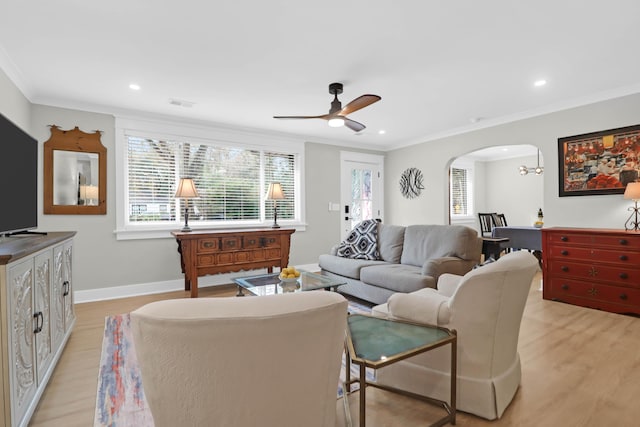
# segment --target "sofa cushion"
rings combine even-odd
[[[360,273],[362,268],[367,266],[387,264],[386,262],[377,260],[370,260],[350,259],[333,255],[323,254],[319,258],[319,265],[321,269],[336,274],[350,278],[360,280]]]
[[[436,282],[433,277],[427,276],[421,274],[421,267],[399,264],[388,264],[382,265],[366,266],[360,270],[360,280],[368,284],[384,288],[398,292],[408,293],[427,287],[436,288]]]
[[[422,266],[427,259],[454,256],[467,260],[479,259],[481,251],[481,239],[478,238],[477,231],[468,227],[459,225],[411,225],[406,227],[404,241],[404,245],[401,258],[401,263],[417,266]]]
[[[352,230],[347,238],[338,246],[337,255],[342,257],[356,259],[375,260],[379,259],[377,238],[378,222],[375,220],[366,220],[361,222]]]
[[[403,248],[405,228],[404,226],[391,225],[387,225],[380,223],[378,227],[378,251],[382,260],[392,263],[400,263]]]

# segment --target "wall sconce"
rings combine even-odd
[[[192,230],[188,225],[189,201],[190,198],[198,198],[199,196],[193,180],[192,178],[181,178],[174,198],[180,198],[185,199],[185,212],[184,214],[185,222],[184,226],[181,231],[184,232],[189,232]]]
[[[274,212],[274,220],[272,228],[281,228],[277,223],[277,200],[285,199],[285,195],[282,188],[281,184],[278,182],[274,182],[269,185],[266,197],[267,200],[273,200]]]
[[[544,170],[544,169],[540,164],[540,151],[538,148],[537,153],[537,165],[534,169],[534,167],[528,167],[524,165],[520,166],[519,169],[519,173],[523,176],[528,174],[529,173],[535,173],[535,175],[542,175]]]
[[[627,184],[624,194],[624,199],[630,199],[634,201],[634,206],[627,209],[632,212],[630,216],[625,223],[625,230],[632,230],[636,231],[640,229],[639,218],[639,211],[638,202],[640,199],[640,182],[632,182]]]

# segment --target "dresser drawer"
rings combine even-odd
[[[229,251],[238,250],[242,249],[242,238],[238,236],[227,236],[220,238],[221,251]]]
[[[560,260],[551,258],[547,260],[547,273],[553,277],[568,277],[587,280],[591,282],[599,281],[612,282],[625,286],[640,287],[640,270],[636,267],[628,267],[590,262],[575,262],[571,260]]]
[[[629,248],[622,248],[618,250],[602,249],[594,247],[592,248],[572,246],[551,246],[547,249],[549,258],[576,260],[592,262],[591,261],[609,262],[623,265],[627,265],[631,267],[640,267],[640,252],[630,251]]]
[[[548,245],[561,245],[565,244],[576,245],[583,245],[591,247],[604,247],[623,248],[640,251],[640,240],[634,235],[627,236],[623,235],[594,234],[584,233],[582,234],[569,232],[565,233],[558,232],[556,233],[547,233]]]
[[[198,253],[214,252],[220,250],[219,243],[219,238],[205,238],[203,239],[198,239]]]
[[[626,311],[635,312],[640,305],[640,289],[629,288],[618,286],[587,282],[568,279],[551,279],[544,285],[549,286],[552,299],[558,299],[563,301],[570,302],[577,298],[584,302],[589,301],[611,303],[635,308]]]
[[[243,248],[248,249],[254,249],[262,247],[262,241],[260,236],[251,236],[249,237],[244,237],[243,240]]]

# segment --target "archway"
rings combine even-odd
[[[449,188],[448,195],[449,223],[465,225],[479,230],[478,212],[493,212],[504,213],[510,225],[532,225],[537,219],[538,210],[543,208],[543,190],[544,162],[538,147],[528,144],[497,146],[473,151],[452,159],[449,165]],[[535,173],[537,166],[541,168],[540,174]],[[524,167],[527,173],[522,173]]]

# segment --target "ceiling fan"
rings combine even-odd
[[[345,126],[354,131],[358,132],[365,129],[365,125],[346,117],[349,114],[359,110],[381,100],[381,97],[377,95],[367,94],[360,96],[349,103],[343,108],[341,103],[338,99],[338,94],[343,93],[343,83],[331,83],[329,86],[329,93],[334,95],[334,99],[331,103],[331,107],[328,114],[313,116],[273,116],[277,119],[323,119],[328,121],[329,126],[336,127]]]

